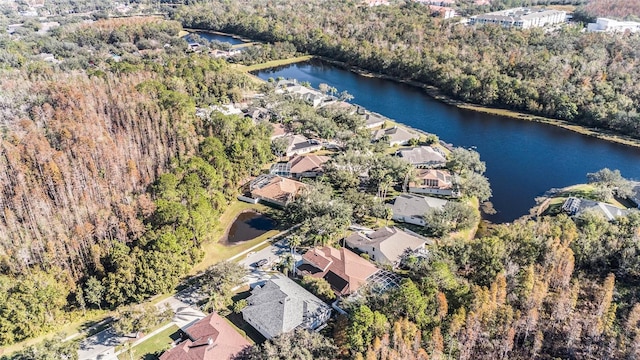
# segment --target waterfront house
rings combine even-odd
[[[276,84],[275,93],[280,94],[287,94],[294,99],[300,99],[314,107],[322,107],[336,102],[337,98],[325,94],[315,89],[297,84],[297,80],[281,80]]]
[[[286,135],[281,137],[287,141],[287,145],[285,155],[289,157],[291,156],[305,154],[320,150],[322,149],[322,143],[316,140],[309,139],[302,135],[295,134]]]
[[[409,187],[408,191],[412,193],[423,194],[429,194],[447,196],[458,196],[459,194],[456,187],[453,182],[453,175],[448,170],[432,169],[418,169],[415,177],[415,181],[409,182]]]
[[[424,216],[430,209],[442,209],[447,202],[447,200],[430,197],[407,194],[402,194],[394,199],[394,203],[388,206],[392,211],[392,219],[396,221],[422,226],[426,225]]]
[[[416,251],[424,249],[425,244],[431,241],[417,234],[399,229],[395,227],[384,227],[372,232],[356,232],[346,238],[346,242],[349,247],[368,254],[372,260],[382,264],[395,265],[400,261],[403,254],[408,251]]]
[[[420,168],[427,168],[442,167],[446,165],[446,158],[443,152],[430,146],[422,146],[409,149],[402,149],[397,152],[397,155],[414,166]]]
[[[213,313],[200,320],[181,331],[181,342],[169,350],[163,353],[159,358],[161,360],[229,360],[233,359],[245,348],[252,345],[223,318],[216,313]]]
[[[272,174],[287,177],[292,177],[297,179],[304,178],[314,178],[322,175],[324,171],[323,168],[323,164],[327,162],[330,158],[328,156],[308,155],[304,156],[296,155],[292,159],[285,163],[277,163],[272,165],[270,172]]]
[[[382,129],[372,132],[373,141],[380,141],[385,138],[388,139],[389,146],[401,146],[408,145],[411,140],[420,138],[419,134],[408,130],[403,127],[396,126],[391,128],[386,129]]]
[[[309,275],[316,278],[323,278],[329,283],[334,291],[337,295],[344,296],[352,294],[362,286],[367,283],[367,279],[379,271],[377,267],[368,261],[349,250],[345,248],[338,249],[326,246],[319,248],[314,248],[306,252],[303,257],[303,263],[295,270],[299,276]]]
[[[630,200],[640,209],[640,182],[635,182],[634,184],[632,196],[631,196]]]
[[[609,221],[612,221],[621,216],[626,216],[629,212],[629,210],[617,207],[611,204],[585,199],[573,197],[569,197],[562,205],[562,210],[571,216],[579,217],[581,215],[588,212],[597,214],[602,216]]]
[[[283,333],[290,332],[297,328],[312,330],[316,329],[325,323],[331,315],[331,308],[315,296],[282,274],[278,274],[267,280],[264,285],[255,287],[247,299],[248,304],[242,311],[243,319],[263,335],[266,339],[271,339]]]
[[[268,175],[260,175],[250,183],[249,190],[253,199],[283,207],[296,198],[306,186],[306,185],[300,182],[279,176],[270,174]]]

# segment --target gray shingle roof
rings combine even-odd
[[[266,282],[264,286],[255,288],[247,300],[249,305],[242,310],[244,318],[265,335],[272,337],[294,330],[298,326],[304,326],[306,320],[316,314],[330,311],[330,307],[312,294],[285,276],[278,274]]]
[[[397,196],[391,208],[394,215],[410,217],[422,217],[428,210],[433,208],[440,209],[447,203],[447,200],[432,197],[428,197],[406,194]]]

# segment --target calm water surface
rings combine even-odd
[[[216,34],[208,32],[201,32],[199,31],[194,33],[198,34],[201,37],[209,41],[214,41],[225,42],[230,44],[232,45],[241,44],[245,43],[243,41],[226,35]]]
[[[228,245],[232,245],[236,243],[253,239],[273,229],[277,226],[276,222],[272,219],[256,212],[244,212],[239,215],[231,226],[226,238],[223,242]]]
[[[513,119],[461,109],[436,101],[418,88],[388,80],[365,77],[324,62],[314,61],[271,69],[255,73],[262,79],[282,77],[308,81],[316,88],[321,83],[329,84],[341,91],[345,90],[354,96],[353,102],[412,127],[436,134],[443,140],[456,146],[475,147],[487,165],[486,175],[490,180],[493,192],[491,201],[498,213],[484,217],[494,222],[508,222],[528,213],[529,209],[535,205],[534,199],[550,189],[585,182],[587,173],[606,167],[620,170],[625,178],[640,179],[640,149],[614,144],[549,125]]]

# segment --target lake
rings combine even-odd
[[[438,135],[444,141],[459,146],[476,149],[487,166],[486,174],[491,184],[493,192],[492,202],[498,213],[483,216],[494,223],[509,222],[526,214],[535,204],[534,199],[552,188],[559,188],[586,181],[586,174],[606,167],[620,170],[623,176],[633,179],[640,179],[640,149],[612,143],[576,133],[555,126],[476,112],[445,104],[430,97],[422,89],[390,80],[362,76],[339,67],[319,60],[306,62],[260,71],[255,74],[263,79],[282,77],[307,81],[317,88],[320,83],[326,83],[341,91],[345,90],[354,96],[353,102],[409,126]]]
[[[201,31],[197,31],[193,33],[195,33],[201,37],[211,42],[212,41],[224,42],[228,43],[232,45],[242,44],[246,42],[228,35],[219,34],[208,32]]]
[[[222,243],[226,245],[232,245],[249,240],[253,239],[271,230],[275,229],[277,225],[275,221],[272,219],[256,212],[250,211],[239,214],[229,229],[229,231],[223,240]]]

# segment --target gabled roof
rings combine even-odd
[[[346,240],[347,244],[354,248],[374,247],[379,248],[379,252],[385,256],[392,263],[399,261],[401,256],[406,249],[415,250],[423,246],[429,239],[416,235],[410,234],[402,230],[395,227],[383,227],[371,233],[366,234],[361,232],[357,232],[349,236]]]
[[[305,253],[302,259],[307,263],[312,265],[321,270],[311,275],[318,278],[323,278],[329,282],[334,290],[340,294],[345,295],[350,294],[358,290],[361,286],[365,284],[368,277],[376,273],[379,269],[374,265],[346,248],[338,249],[326,246],[321,248],[315,248]]]
[[[431,209],[441,209],[447,202],[447,200],[431,197],[422,196],[406,194],[401,194],[394,200],[394,204],[390,207],[392,210],[394,215],[409,217],[423,217],[426,212]]]
[[[318,312],[326,311],[330,308],[318,298],[285,276],[278,274],[271,278],[261,287],[256,287],[252,292],[251,296],[247,298],[248,306],[242,310],[244,316],[249,319],[260,328],[262,332],[276,336],[282,333],[291,331],[302,324],[305,320]]]
[[[385,136],[389,136],[389,143],[403,143],[415,138],[419,138],[419,135],[406,129],[402,127],[395,126],[391,128],[378,130],[373,132],[374,140],[378,140]]]
[[[446,163],[446,159],[444,155],[433,148],[429,146],[422,146],[409,149],[403,149],[398,151],[399,156],[404,159],[408,162],[413,165],[424,165],[441,166]]]
[[[216,313],[213,313],[195,323],[184,331],[189,338],[175,347],[167,351],[160,356],[160,360],[226,360],[233,359],[242,349],[252,345],[228,323]]]
[[[291,173],[317,172],[322,172],[323,170],[322,165],[330,159],[328,156],[309,155],[307,156],[297,156],[289,161],[290,169]]]
[[[287,135],[283,137],[288,143],[286,151],[289,154],[305,148],[312,147],[316,147],[320,145],[316,140],[311,140],[302,135],[296,134],[294,135]]]

